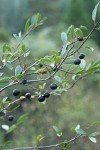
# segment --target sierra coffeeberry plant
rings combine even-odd
[[[23,60],[27,59],[31,53],[31,49],[25,45],[24,40],[28,35],[38,27],[43,24],[45,18],[41,18],[41,16],[39,13],[32,16],[31,19],[28,19],[25,25],[25,31],[24,35],[21,35],[21,31],[17,36],[17,34],[13,34],[15,38],[18,42],[18,45],[13,49],[8,44],[4,44],[2,51],[0,71],[1,71],[0,76],[0,94],[5,93],[4,99],[1,95],[0,100],[0,114],[2,117],[6,115],[10,112],[10,108],[15,104],[20,104],[16,102],[22,102],[22,100],[31,99],[35,99],[40,102],[44,102],[46,98],[50,98],[50,95],[57,94],[62,94],[62,92],[67,91],[73,87],[76,83],[91,73],[92,74],[96,72],[100,71],[100,61],[93,61],[90,65],[86,66],[85,60],[83,61],[86,55],[80,52],[81,48],[85,45],[87,41],[95,30],[99,30],[98,26],[100,22],[100,18],[98,21],[96,18],[96,14],[99,3],[95,6],[92,14],[93,26],[89,34],[86,37],[81,29],[82,28],[75,28],[72,24],[67,30],[67,32],[62,32],[61,35],[62,44],[60,50],[53,50],[51,55],[45,56],[39,59],[34,59],[35,61],[30,62],[27,64]],[[96,143],[96,139],[92,136],[100,135],[100,132],[95,132],[94,134],[88,135],[87,130],[83,130],[79,125],[73,129],[76,134],[76,136],[70,140],[59,143],[54,145],[44,146],[35,147],[35,149],[42,149],[56,147],[65,147],[69,145],[77,139],[81,137],[88,137],[92,142]],[[10,128],[3,126],[2,127],[7,129],[7,133],[12,132],[16,129],[18,125],[26,120],[28,116],[24,115],[18,119],[16,124],[12,125]],[[10,90],[10,91],[16,99],[12,99],[11,101],[7,99],[6,90],[19,85],[22,87],[19,91],[19,89]],[[57,136],[61,136],[62,132],[55,126],[53,127],[57,134]],[[22,93],[21,95],[23,86],[28,87],[28,91],[24,96]],[[8,120],[11,121],[14,119],[13,115],[8,116]],[[9,71],[9,75],[5,74],[5,68]],[[28,77],[29,74],[34,74],[34,77]],[[29,89],[29,87],[33,92],[31,96]],[[77,53],[79,58],[76,59],[75,56]],[[34,147],[29,147],[29,149],[34,149]],[[67,81],[66,76],[69,76]],[[27,76],[26,80],[23,78]],[[66,65],[66,70],[64,69]],[[50,83],[51,79],[53,81]],[[89,129],[91,127],[91,126],[87,128]],[[73,73],[70,71],[73,70]],[[19,97],[17,100],[17,96]],[[100,122],[97,123],[100,124]]]

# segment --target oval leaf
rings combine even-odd
[[[9,128],[10,129],[6,132],[9,133],[15,130],[17,126],[14,124]]]
[[[22,123],[27,119],[28,119],[28,114],[25,114],[21,116],[20,117],[17,121],[17,125],[21,124]]]
[[[20,65],[18,65],[15,69],[15,76],[17,76],[21,74],[22,73],[22,69]]]
[[[95,132],[91,134],[89,135],[91,136],[99,136],[100,134],[100,132]]]
[[[82,59],[80,64],[80,68],[84,69],[86,65],[86,61],[83,59]]]
[[[96,5],[92,13],[92,19],[95,23],[96,17],[97,9],[99,5],[99,3],[97,4]]]
[[[2,125],[1,127],[6,131],[10,130],[9,129],[9,126],[7,125]]]
[[[91,142],[96,143],[97,142],[96,138],[92,137],[89,137],[90,141],[93,141]]]
[[[67,34],[64,32],[62,32],[61,35],[61,39],[64,45],[65,43],[66,45],[67,39]]]

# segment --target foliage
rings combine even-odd
[[[40,58],[33,58],[33,61],[29,61],[28,58],[31,54],[32,49],[26,46],[24,40],[29,34],[39,26],[43,24],[43,23],[46,18],[41,18],[41,15],[39,13],[35,14],[30,18],[27,21],[25,25],[25,32],[23,36],[20,31],[18,34],[12,34],[18,43],[16,47],[12,47],[8,44],[4,44],[2,49],[1,62],[0,71],[1,69],[0,78],[0,92],[3,96],[1,94],[0,102],[0,106],[1,120],[6,116],[10,122],[13,118],[9,120],[9,113],[14,111],[25,101],[37,100],[45,104],[52,95],[60,95],[65,92],[71,89],[75,86],[77,82],[83,79],[91,74],[100,73],[100,60],[93,60],[87,64],[85,58],[85,54],[80,53],[81,48],[92,50],[93,52],[93,48],[86,46],[86,42],[90,37],[95,30],[98,29],[98,25],[100,22],[100,20],[97,20],[96,17],[97,8],[99,4],[97,4],[94,9],[92,14],[92,18],[94,25],[92,29],[88,35],[84,36],[83,28],[87,29],[84,25],[76,28],[72,24],[66,31],[61,33],[61,37],[62,45],[59,51],[57,50],[52,50],[51,55],[47,55]],[[70,146],[77,139],[81,137],[88,137],[88,139],[94,143],[98,142],[95,137],[100,135],[100,132],[87,133],[87,131],[96,124],[100,124],[100,122],[96,122],[84,129],[79,125],[72,129],[72,133],[73,131],[76,135],[70,140],[65,140],[57,144],[46,146],[29,147],[29,149],[39,149],[57,147],[61,147],[65,148]],[[7,135],[12,132],[22,123],[28,118],[28,114],[24,114],[18,118],[15,124],[11,125],[10,127],[4,124],[2,127],[6,132]],[[54,125],[53,128],[56,132],[58,137],[63,136],[62,131],[58,127]],[[7,97],[6,92],[10,87],[11,89],[10,94],[12,94],[14,100],[11,100]],[[23,94],[21,89],[28,86],[28,91]],[[40,141],[46,137],[38,135],[36,140]],[[9,74],[6,74],[6,70],[9,70]],[[50,96],[45,96],[48,92]],[[5,145],[1,145],[1,148],[7,144],[5,142]],[[81,58],[82,54],[84,58]],[[16,88],[12,90],[15,86]],[[17,148],[20,149],[22,148]]]

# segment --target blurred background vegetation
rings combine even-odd
[[[100,96],[100,79],[99,75],[94,74],[80,82],[72,89],[60,97],[58,96],[51,96],[46,105],[40,104],[36,101],[30,102],[25,102],[14,112],[15,120],[10,124],[6,119],[2,122],[0,122],[0,125],[5,124],[11,125],[16,121],[18,117],[24,113],[30,113],[29,118],[26,122],[19,126],[20,127],[8,136],[3,129],[0,129],[0,142],[2,143],[7,140],[12,140],[11,144],[7,147],[16,147],[37,145],[42,145],[53,144],[65,139],[70,139],[74,134],[70,130],[71,127],[75,127],[78,123],[84,127],[85,127],[95,121],[100,120],[100,104],[99,100]],[[43,25],[28,37],[25,41],[28,46],[33,49],[32,55],[29,59],[33,59],[33,56],[37,58],[49,53],[54,49],[59,49],[61,47],[60,34],[62,31],[66,31],[70,24],[74,24],[76,28],[82,25],[87,26],[88,30],[85,32],[88,34],[93,25],[91,17],[92,11],[95,5],[100,0],[86,0],[88,1],[80,0],[19,0],[0,0],[0,49],[2,49],[2,44],[7,43],[13,44],[16,42],[12,38],[12,34],[21,32],[24,33],[24,25],[27,19],[35,13],[40,12],[43,17],[47,16],[47,19]],[[92,46],[94,49],[93,53],[85,51],[86,59],[100,59],[100,34],[97,30],[92,36],[92,39],[87,42],[87,45]],[[100,138],[98,143],[94,145],[90,141],[79,139],[74,145],[71,149],[74,150],[99,150],[100,146]],[[57,137],[51,126],[55,125],[63,131],[63,135],[61,139]],[[37,142],[37,136],[40,134],[45,137],[41,142]],[[97,15],[100,16],[100,8]],[[28,91],[24,87],[23,92]],[[10,95],[7,95],[12,99],[11,93]],[[10,90],[7,92],[11,92],[11,88]]]

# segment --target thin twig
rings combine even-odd
[[[58,144],[44,146],[28,147],[23,147],[17,148],[7,149],[10,150],[27,150],[40,149],[46,149],[47,147],[47,149],[55,147],[59,147],[57,148],[61,147],[61,143],[56,143]],[[80,135],[77,135],[73,138],[66,142],[65,143],[65,147],[70,143],[75,141],[77,139],[81,137],[82,135],[83,134],[78,134]]]

